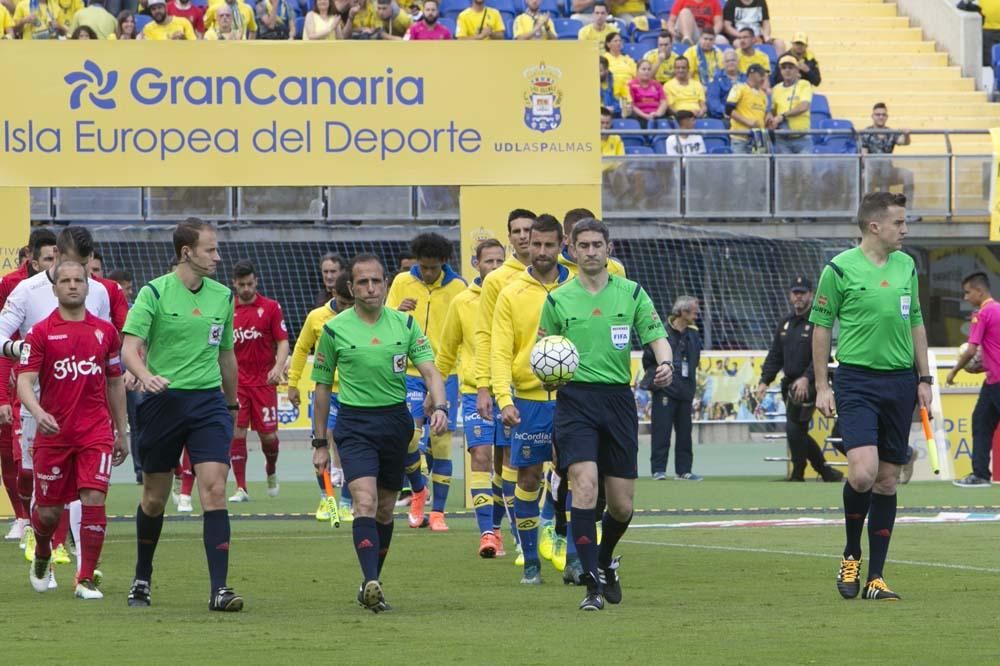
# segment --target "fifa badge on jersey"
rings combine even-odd
[[[532,67],[524,70],[523,75],[528,81],[528,86],[524,95],[525,103],[524,120],[525,124],[529,129],[543,133],[547,131],[557,129],[561,124],[561,92],[558,87],[558,82],[563,73],[558,69],[541,63],[536,67]]]
[[[900,307],[901,315],[903,319],[909,319],[910,314],[911,300],[911,296],[907,295],[900,296]]]
[[[27,365],[29,362],[31,351],[31,346],[28,342],[24,342],[21,347],[20,358],[20,365]]]
[[[407,363],[407,354],[395,354],[392,360],[394,373],[399,374],[405,372]]]
[[[613,325],[610,330],[611,342],[615,349],[619,350],[623,350],[629,345],[630,339],[630,327],[627,325]]]
[[[219,324],[212,324],[210,328],[208,339],[208,344],[211,346],[216,346],[220,345],[222,338],[223,326]]]

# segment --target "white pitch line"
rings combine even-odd
[[[697,544],[670,542],[654,542],[623,539],[622,542],[629,544],[716,551],[754,553],[816,558],[831,560],[836,558],[828,553],[817,553],[801,551],[774,549],[727,546]],[[887,562],[897,564],[988,573],[1000,573],[1000,568],[982,567],[970,565],[893,559],[888,559]]]

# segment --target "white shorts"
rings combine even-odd
[[[32,470],[33,466],[31,454],[31,449],[33,446],[37,430],[37,423],[33,416],[25,410],[21,410],[21,427],[19,440],[21,449],[21,468],[27,470]]]

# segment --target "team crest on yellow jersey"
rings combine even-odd
[[[536,67],[532,67],[525,70],[523,74],[528,81],[528,86],[525,95],[525,106],[524,121],[526,126],[530,129],[541,132],[557,129],[561,124],[561,92],[557,84],[562,76],[561,70],[541,63]]]

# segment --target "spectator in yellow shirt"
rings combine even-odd
[[[111,40],[136,40],[139,36],[136,30],[136,26],[134,14],[128,10],[122,10],[117,17],[117,27],[114,35],[108,37]]]
[[[79,12],[84,9],[84,4],[83,0],[50,0],[49,7],[52,11],[57,22],[69,32],[69,27],[74,16]]]
[[[20,0],[16,7],[13,15],[14,29],[21,31],[22,40],[43,39],[55,39],[67,33],[66,27],[59,22],[55,13],[48,2],[39,1],[36,7],[32,8],[30,0]]]
[[[619,79],[625,82],[631,81],[636,75],[637,64],[630,56],[622,52],[623,40],[620,34],[616,33],[607,34],[605,41],[606,49],[604,56],[608,61],[610,70],[616,80]]]
[[[715,33],[709,27],[702,31],[698,44],[691,47],[685,52],[684,56],[688,61],[691,67],[691,77],[706,86],[713,80],[717,72],[723,68],[722,51],[715,47]]]
[[[690,78],[690,65],[687,59],[683,57],[678,57],[674,65],[674,78],[665,84],[664,88],[667,95],[670,112],[675,113],[681,110],[691,111],[697,119],[704,117],[706,112],[706,94],[704,86],[698,81]]]
[[[625,155],[624,145],[620,136],[616,134],[602,134],[601,139],[601,153],[603,157],[616,157]],[[608,107],[601,107],[601,125],[602,133],[610,130],[612,126],[613,112]]]
[[[516,18],[513,27],[514,40],[544,40],[557,39],[554,25],[548,13],[539,11],[541,0],[525,0],[525,12]]]
[[[759,64],[765,71],[769,78],[771,65],[769,56],[765,53],[755,48],[755,34],[752,28],[747,27],[740,29],[737,41],[738,46],[739,70],[742,74],[746,74],[752,64]],[[769,82],[765,82],[765,90],[769,89]]]
[[[667,31],[662,31],[658,37],[657,42],[657,47],[647,52],[643,55],[643,60],[650,62],[653,66],[654,78],[662,84],[665,84],[673,78],[674,74],[674,65],[678,56],[673,50],[673,38],[671,33]]]
[[[978,5],[979,10],[983,17],[982,32],[982,39],[983,55],[982,64],[987,67],[992,66],[992,48],[995,44],[1000,43],[1000,0],[979,0]]]
[[[232,11],[234,29],[240,34],[242,39],[256,39],[257,27],[255,12],[251,6],[245,4],[240,0],[226,0],[209,7],[204,17],[204,24],[207,31],[215,26],[215,17],[218,10],[223,4],[228,5]]]
[[[117,23],[115,18],[105,9],[105,0],[92,0],[88,6],[75,14],[70,21],[68,26],[71,31],[82,25],[89,27],[94,31],[98,39],[108,39],[115,31]]]
[[[611,14],[618,20],[626,24],[632,23],[635,17],[646,15],[646,5],[645,0],[606,0],[608,4]]]
[[[782,79],[782,83],[772,88],[773,115],[769,124],[770,129],[800,132],[809,130],[811,126],[811,103],[813,92],[812,85],[801,77],[797,59],[792,55],[783,55],[779,61],[779,69]],[[779,154],[796,154],[811,153],[813,144],[809,135],[803,134],[775,135],[775,152]]]
[[[585,41],[590,40],[599,42],[600,50],[603,54],[606,49],[605,44],[605,40],[608,34],[620,32],[618,26],[614,23],[608,21],[609,16],[608,7],[601,1],[594,4],[592,16],[593,22],[581,28],[578,34],[578,40]]]
[[[391,0],[376,0],[374,29],[373,38],[392,41],[401,41],[406,34],[412,22],[409,14],[394,6]]]
[[[234,18],[232,8],[226,4],[222,4],[215,9],[215,26],[205,31],[204,40],[211,41],[217,40],[224,41],[232,41],[243,40],[243,34],[234,28]]]
[[[167,40],[196,40],[194,29],[191,24],[186,18],[167,15],[166,0],[148,0],[147,5],[149,13],[153,20],[146,25],[142,32],[142,39],[158,41]]]
[[[0,39],[14,39],[14,23],[13,18],[8,9],[2,4],[0,4]]]
[[[768,72],[760,65],[756,63],[748,67],[746,82],[734,85],[726,100],[726,109],[731,121],[731,130],[749,133],[753,130],[763,130],[767,127],[768,104],[767,96],[763,88]],[[749,154],[752,150],[753,144],[748,134],[732,134],[731,138],[732,152],[739,154]]]
[[[487,39],[504,39],[505,28],[502,17],[498,10],[485,6],[485,0],[472,0],[470,7],[462,11],[457,18],[456,39],[463,39],[480,40]]]

